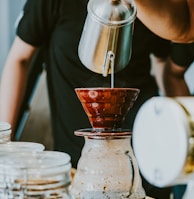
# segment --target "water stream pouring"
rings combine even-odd
[[[75,135],[85,137],[85,144],[82,150],[81,158],[79,160],[77,170],[72,185],[71,195],[75,199],[105,199],[109,198],[114,199],[141,199],[145,198],[145,193],[141,181],[137,164],[131,146],[131,132],[127,129],[122,129],[122,125],[125,119],[127,113],[133,105],[139,93],[139,89],[127,88],[77,88],[76,91],[78,97],[87,115],[92,126],[92,128],[76,130]]]

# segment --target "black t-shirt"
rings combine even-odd
[[[78,129],[91,127],[87,117],[74,91],[74,88],[81,87],[110,87],[110,76],[104,77],[100,74],[96,74],[85,67],[80,61],[78,55],[78,45],[87,13],[87,0],[29,0],[25,6],[23,16],[18,24],[17,35],[23,40],[32,45],[44,47],[45,55],[44,59],[46,64],[47,76],[52,123],[55,150],[63,151],[71,155],[73,166],[76,166],[77,161],[80,157],[80,153],[84,143],[83,137],[78,137],[74,135],[74,131]],[[167,56],[169,48],[169,42],[158,37],[149,31],[140,21],[136,19],[135,24],[133,39],[132,56],[129,64],[121,71],[115,74],[115,87],[130,87],[139,88],[141,91],[137,100],[127,116],[123,128],[132,129],[135,115],[140,106],[150,97],[158,95],[158,89],[155,80],[150,74],[150,63],[149,54],[153,53],[159,57],[163,57]]]
[[[171,46],[171,50],[170,55],[174,63],[182,67],[189,67],[192,63],[194,60],[194,43],[180,44],[182,43],[172,43]]]

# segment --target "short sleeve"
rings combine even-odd
[[[20,14],[20,18],[17,24],[16,30],[16,34],[23,40],[28,43],[35,46],[38,46],[42,44],[48,38],[53,26],[56,12],[55,7],[55,1],[58,2],[55,0],[27,0],[26,4],[25,4],[23,9]]]
[[[194,43],[185,44],[175,43],[171,43],[171,51],[170,55],[172,60],[173,60],[173,62],[180,66],[188,67],[194,60]]]
[[[168,56],[170,51],[170,41],[168,40],[166,40],[155,35],[154,36],[152,43],[153,44],[149,44],[152,46],[152,52],[155,56],[159,57],[164,58]]]

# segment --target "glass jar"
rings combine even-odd
[[[13,141],[15,142],[11,142],[0,144],[0,152],[13,152],[30,151],[42,151],[46,148],[45,147],[43,144],[32,142],[24,142],[18,141],[20,142]]]
[[[77,169],[72,185],[71,194],[74,199],[105,199],[109,198],[114,199],[141,199],[145,198],[145,193],[142,187],[141,179],[139,173],[138,167],[131,147],[131,135],[127,132],[96,133],[96,135],[92,132],[78,132],[77,130],[76,135],[85,135],[85,144],[82,151],[81,157],[79,160]]]
[[[9,142],[11,139],[11,125],[8,123],[4,122],[0,122],[0,144],[3,143]]]
[[[43,145],[39,143],[29,142],[9,142],[5,143],[1,143],[0,146],[0,159],[1,157],[0,166],[0,198],[6,198],[5,194],[6,186],[5,180],[4,165],[4,157],[9,158],[11,152],[17,155],[16,151],[17,152],[22,152],[26,151],[31,152],[35,152],[39,151],[40,152],[44,150],[45,149],[44,145]],[[15,157],[11,156],[11,158],[15,159]],[[23,161],[22,159],[21,161]]]
[[[44,151],[40,152],[30,152],[10,153],[7,155],[1,155],[1,168],[4,174],[5,189],[3,198],[16,199],[64,199],[70,199],[71,197],[69,193],[69,187],[71,183],[71,177],[70,173],[71,169],[70,156],[65,153],[53,151]]]

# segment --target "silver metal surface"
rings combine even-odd
[[[136,8],[135,4],[133,0],[90,0],[88,4],[88,13],[83,30],[80,41],[78,51],[79,57],[82,63],[89,69],[94,72],[102,74],[106,77],[111,71],[112,59],[114,56],[114,72],[117,72],[121,70],[126,66],[130,59],[131,55],[132,40],[133,28],[134,21],[136,17]]]

